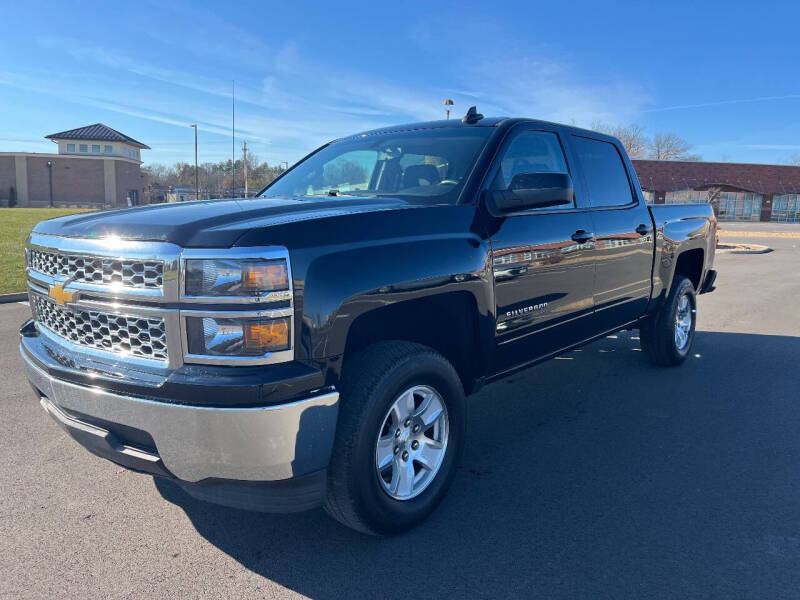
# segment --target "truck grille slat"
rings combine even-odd
[[[44,251],[31,249],[28,256],[28,266],[35,271],[51,276],[65,276],[76,282],[104,285],[115,284],[131,288],[162,289],[164,262],[157,260],[132,260]]]
[[[73,343],[95,349],[119,354],[164,361],[168,360],[167,342],[165,320],[160,317],[146,317],[123,315],[79,308],[73,311],[59,306],[44,298],[34,294],[31,299],[35,320],[41,326]]]

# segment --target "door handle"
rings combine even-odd
[[[644,224],[640,224],[636,229],[635,231],[642,236],[646,235],[650,232],[650,228],[649,226]]]
[[[583,244],[591,240],[594,236],[594,232],[588,232],[582,229],[578,229],[575,233],[572,234],[571,239],[576,242]]]

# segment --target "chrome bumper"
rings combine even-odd
[[[253,408],[216,408],[185,406],[130,397],[81,386],[54,378],[33,363],[23,352],[22,357],[28,379],[38,392],[43,408],[88,449],[93,441],[102,442],[109,450],[98,454],[122,464],[129,458],[156,465],[160,461],[169,473],[186,482],[197,482],[207,479],[222,479],[246,481],[276,481],[304,475],[326,468],[329,461],[336,427],[339,393],[334,391],[282,405]],[[152,436],[156,449],[155,453],[136,448],[113,436],[101,426],[82,421],[77,414],[143,431]]]

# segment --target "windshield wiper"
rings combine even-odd
[[[303,197],[310,197],[331,196],[333,197],[341,195],[338,189],[331,189],[326,192],[323,192],[311,194],[298,194],[298,196]]]
[[[376,193],[362,190],[346,191],[341,191],[337,189],[331,189],[326,192],[322,192],[313,194],[304,194],[299,197],[318,197],[327,196],[331,197],[344,196],[367,196],[371,197],[378,196]]]

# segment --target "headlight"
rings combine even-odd
[[[258,296],[269,292],[289,290],[289,281],[286,260],[264,260],[250,259],[240,260],[218,259],[186,259],[185,264],[185,296],[211,297],[220,296]]]
[[[198,355],[228,357],[252,357],[263,356],[270,353],[290,349],[290,318],[267,319],[259,317],[251,318],[189,317],[186,321],[188,349],[189,354]]]

